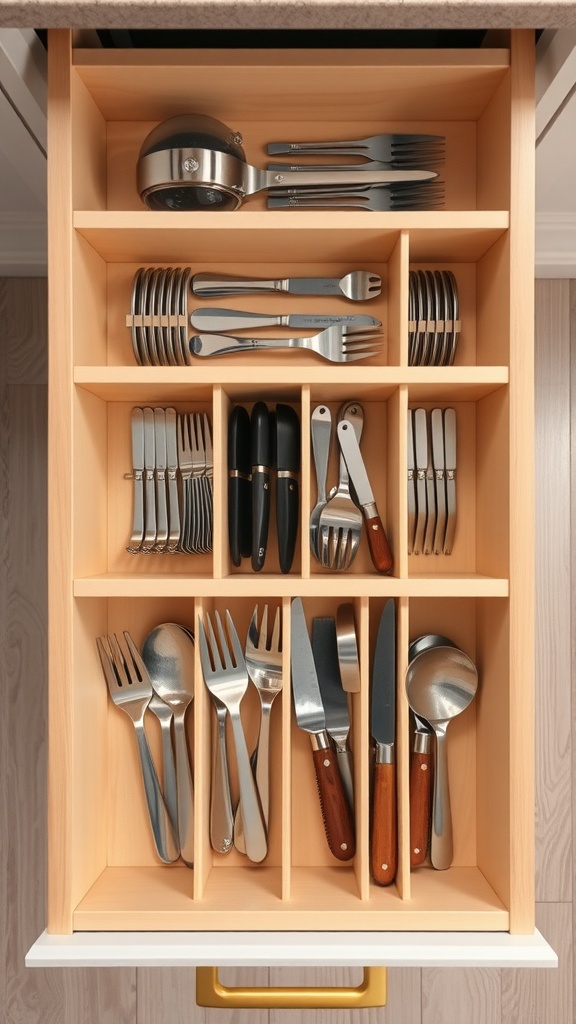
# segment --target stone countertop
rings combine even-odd
[[[104,0],[0,0],[0,27],[41,28],[64,27],[82,28],[245,29],[346,29],[402,29],[553,28],[576,26],[576,0],[507,0],[354,0],[248,0]]]

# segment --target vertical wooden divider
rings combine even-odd
[[[409,262],[409,233],[403,229],[390,256],[388,266],[389,285],[388,292],[388,365],[395,365],[406,366],[408,362],[408,284]]]
[[[409,709],[404,684],[408,662],[409,634],[409,598],[402,597],[397,600],[397,710],[396,743],[397,799],[398,842],[397,890],[401,899],[407,900],[411,898],[409,797],[409,770],[410,750]]]
[[[227,519],[227,431],[230,408],[230,400],[219,384],[213,387],[213,444],[214,472],[213,483],[214,491],[213,554],[213,574],[215,579],[221,579],[229,574],[228,526]]]
[[[281,756],[282,802],[281,883],[281,898],[289,901],[291,894],[292,829],[291,729],[291,710],[292,706],[291,695],[290,647],[291,635],[291,597],[283,597],[282,602],[282,669],[283,673],[282,704],[282,733]]]
[[[202,899],[206,883],[212,867],[212,852],[210,844],[209,829],[211,764],[212,709],[210,697],[205,687],[201,665],[198,638],[198,622],[207,606],[203,599],[194,599],[195,671],[194,722],[194,828],[195,846],[193,892],[193,899],[198,900]]]
[[[356,853],[355,868],[360,900],[367,900],[370,896],[370,789],[371,759],[369,685],[369,597],[362,596],[355,610],[358,639],[358,649],[360,664],[360,692],[354,701],[354,745],[356,832]]]
[[[310,579],[310,564],[309,521],[311,505],[311,438],[310,427],[311,405],[311,390],[309,385],[303,385],[301,395],[301,462],[300,485],[300,507],[301,515],[300,532],[301,554],[301,573],[303,579]]]

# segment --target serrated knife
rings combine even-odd
[[[293,314],[276,316],[223,308],[200,308],[193,311],[190,317],[190,325],[198,331],[222,333],[228,331],[264,327],[281,326],[294,329],[316,329],[320,330],[333,325],[338,325],[362,329],[381,326],[381,321],[376,318],[366,315]]]
[[[396,626],[395,601],[389,598],[384,606],[378,629],[372,676],[371,733],[376,745],[374,773],[371,850],[371,868],[374,881],[381,886],[389,885],[394,881],[397,865],[397,823],[395,745],[396,721]]]
[[[316,668],[301,599],[296,597],[291,604],[291,664],[292,688],[296,718],[299,727],[310,734],[319,797],[328,845],[334,856],[341,861],[349,861],[355,854],[354,825],[334,755],[326,729],[326,717],[321,697]]]

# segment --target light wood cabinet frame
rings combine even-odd
[[[428,51],[362,51],[361,65],[352,51],[73,51],[69,31],[50,32],[49,140],[50,411],[49,416],[49,599],[50,603],[49,932],[202,930],[481,931],[533,932],[533,564],[533,41],[530,33],[512,31],[510,50]],[[263,866],[249,865],[235,852],[224,858],[211,851],[207,834],[211,708],[196,657],[196,693],[191,729],[196,778],[196,853],[194,870],[157,864],[147,828],[130,725],[109,702],[94,643],[97,634],[125,627],[140,641],[153,623],[173,619],[194,627],[202,610],[230,607],[242,633],[255,603],[267,600],[283,609],[286,684],[274,719],[273,812],[269,855]],[[447,136],[446,210],[387,214],[267,211],[261,200],[232,215],[153,213],[141,208],[133,173],[139,146],[153,123],[190,107],[243,128],[250,162],[265,163],[261,143],[279,134],[328,134],[331,123],[350,137],[390,128],[437,131]],[[320,364],[309,354],[228,357],[187,368],[136,367],[124,323],[134,271],[146,262],[206,269],[339,274],[358,266],[376,269],[386,282],[382,297],[369,306],[386,327],[384,355],[350,368]],[[333,614],[343,597],[354,601],[359,637],[362,685],[352,707],[357,801],[357,853],[353,864],[337,865],[325,847],[306,739],[294,725],[289,685],[290,598],[301,595],[308,615]],[[215,541],[213,555],[137,558],[124,552],[130,512],[128,411],[136,404],[171,404],[210,411],[214,435]],[[451,728],[450,759],[456,841],[454,864],[447,872],[409,869],[408,826],[409,712],[402,688],[410,638],[423,630],[446,632],[478,662],[481,682],[477,702]],[[301,528],[294,570],[283,577],[272,560],[258,576],[229,565],[226,521],[226,426],[231,405],[261,399],[294,403],[302,421]],[[310,449],[310,412],[319,401],[337,405],[353,396],[365,405],[367,458],[396,559],[391,577],[376,575],[364,549],[346,577],[323,572],[310,558],[306,524],[314,495]],[[458,410],[460,518],[454,556],[418,560],[407,555],[405,422],[409,406],[451,404]],[[389,595],[398,606],[398,765],[399,863],[396,885],[381,890],[369,875],[369,682],[377,619]],[[408,367],[408,270],[434,264],[454,270],[461,290],[463,330],[457,364],[448,368]]]

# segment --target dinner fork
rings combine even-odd
[[[277,607],[270,643],[268,643],[268,605],[264,605],[260,628],[258,632],[258,605],[254,610],[247,636],[245,651],[246,665],[250,679],[258,691],[261,707],[260,727],[256,750],[255,774],[265,827],[268,829],[269,817],[269,742],[271,709],[276,696],[281,692],[283,683],[282,664],[281,621],[281,609]],[[242,806],[239,802],[236,817],[234,835],[234,843],[239,852],[246,852],[243,831]]]
[[[363,518],[362,514],[351,497],[349,476],[345,461],[341,454],[339,482],[336,492],[322,509],[319,522],[318,545],[321,565],[339,571],[348,570],[356,555],[360,542]],[[357,402],[349,402],[339,412],[339,421],[345,417],[352,425],[359,442],[363,424],[363,409]]]
[[[141,656],[129,633],[124,630],[124,645],[115,634],[97,638],[97,648],[112,701],[131,718],[136,732],[146,799],[157,853],[162,861],[170,863],[178,859],[179,849],[168,809],[164,800],[144,729],[144,715],[153,693],[152,684]]]
[[[441,156],[444,150],[445,140],[443,136],[397,133],[380,133],[363,139],[334,141],[283,142],[269,143],[266,149],[269,155],[300,153],[314,155],[357,155],[388,163],[397,161],[402,166],[415,166],[410,162],[415,155],[420,160],[421,155],[437,154]]]
[[[266,832],[255,782],[251,767],[240,715],[240,704],[248,685],[248,674],[240,642],[230,612],[226,610],[227,637],[219,613],[215,612],[219,643],[216,639],[209,614],[205,613],[204,620],[199,620],[198,636],[201,662],[205,683],[211,694],[219,699],[226,707],[231,719],[238,772],[240,799],[242,804],[246,851],[251,861],[261,862],[267,854]]]
[[[190,346],[193,353],[199,356],[210,356],[231,354],[243,351],[250,351],[270,349],[288,349],[297,348],[310,350],[331,362],[346,363],[367,358],[378,353],[381,349],[379,329],[359,329],[347,325],[335,324],[312,336],[289,338],[255,338],[227,335],[207,334],[197,335],[191,339]]]
[[[277,198],[268,198],[268,209],[364,209],[379,212],[399,210],[421,210],[441,208],[444,202],[444,191],[442,186],[428,190],[423,188],[418,190],[390,191],[384,188],[368,188],[352,192],[306,192],[302,189],[298,194]]]

